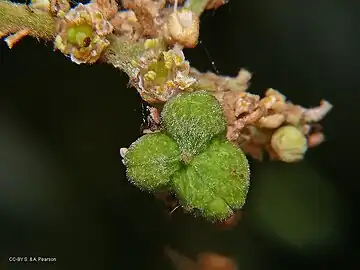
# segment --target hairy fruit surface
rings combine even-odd
[[[226,123],[220,104],[212,95],[202,91],[177,95],[166,104],[162,113],[163,131],[145,135],[131,145],[124,155],[124,164],[126,165],[128,178],[134,184],[144,190],[154,191],[165,188],[175,193],[181,205],[186,209],[193,212],[197,209],[203,217],[214,221],[223,220],[229,217],[244,205],[249,186],[250,171],[248,162],[243,152],[225,139]]]
[[[203,151],[207,146],[211,139],[215,136],[226,132],[227,125],[226,122],[221,105],[213,96],[204,91],[199,91],[192,93],[184,93],[176,96],[166,103],[162,112],[162,124],[165,129],[176,142],[179,146],[182,155],[182,159],[185,163],[189,163],[193,157]]]

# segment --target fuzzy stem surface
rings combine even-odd
[[[29,29],[28,35],[32,36],[39,39],[51,40],[55,37],[56,33],[56,19],[50,13],[32,8],[27,6],[23,4],[18,4],[12,3],[8,1],[0,0],[0,36],[2,36],[15,33],[25,29]]]

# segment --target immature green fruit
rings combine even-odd
[[[165,104],[162,114],[162,123],[165,129],[176,142],[180,148],[182,160],[186,163],[189,163],[194,156],[204,150],[212,138],[217,135],[226,131],[227,126],[221,105],[212,95],[204,91],[198,91],[193,93],[184,93],[176,96]]]
[[[176,193],[181,205],[190,210],[199,210],[202,216],[213,221],[223,220],[232,215],[234,210],[240,209],[244,205],[249,186],[250,175],[248,162],[243,152],[225,139],[226,123],[221,106],[213,96],[205,92],[193,92],[179,95],[170,100],[164,107],[162,114],[163,131],[143,136],[130,146],[124,157],[124,163],[127,168],[128,179],[140,188],[153,191],[163,187]]]
[[[152,191],[164,187],[170,180],[170,176],[174,174],[175,171],[179,170],[181,165],[180,158],[180,152],[176,143],[168,136],[162,133],[154,133],[152,134],[148,134],[141,137],[131,145],[125,155],[124,162],[127,168],[127,175],[130,181],[137,186],[142,189],[148,190]]]
[[[181,200],[181,203],[189,208],[194,208],[200,210],[203,216],[212,220],[222,220],[227,218],[233,214],[233,210],[239,209],[244,205],[249,186],[250,171],[248,162],[243,152],[224,139],[214,138],[211,142],[206,150],[193,158],[193,159],[186,167],[179,171],[173,176],[172,187]]]

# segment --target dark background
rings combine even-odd
[[[142,120],[141,99],[135,90],[128,88],[126,75],[108,65],[78,66],[59,53],[53,53],[52,46],[26,37],[10,51],[1,41],[0,83],[0,269],[173,269],[164,255],[163,248],[169,246],[191,257],[203,251],[213,251],[235,258],[242,269],[357,269],[359,256],[357,215],[359,209],[355,202],[360,189],[359,165],[360,81],[358,75],[360,68],[360,4],[343,0],[313,1],[257,0],[249,1],[231,0],[229,4],[214,12],[203,14],[201,28],[201,43],[195,50],[186,50],[186,55],[193,65],[203,71],[212,70],[212,60],[221,74],[235,75],[242,66],[254,73],[250,91],[261,94],[269,87],[276,88],[294,102],[308,107],[317,105],[323,97],[334,105],[334,110],[322,121],[327,138],[326,143],[309,151],[304,162],[292,165],[251,161],[252,173],[252,185],[242,221],[234,230],[226,231],[177,212],[169,218],[162,203],[133,187],[125,178],[125,169],[120,160],[119,148],[128,146],[139,137]],[[8,256],[41,256],[58,258],[55,264],[32,264],[8,263]]]

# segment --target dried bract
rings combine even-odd
[[[266,91],[265,98],[244,92],[222,92],[222,95],[214,94],[222,103],[228,123],[227,138],[255,159],[263,160],[263,151],[266,150],[272,159],[279,159],[285,162],[294,162],[302,159],[305,153],[309,147],[315,147],[324,141],[324,135],[316,127],[314,123],[322,119],[331,109],[332,105],[324,100],[319,107],[307,109],[287,101],[285,96],[271,88]]]
[[[105,19],[109,20],[111,19],[117,14],[118,10],[118,5],[116,1],[117,0],[92,0],[91,3],[94,7],[100,10],[105,18]]]
[[[122,0],[122,6],[126,9],[132,9],[135,7],[139,7],[144,8],[149,11],[152,16],[154,17],[158,16],[160,10],[164,8],[166,3],[166,1],[164,0]]]
[[[132,9],[133,10],[140,25],[142,29],[142,35],[146,37],[153,37],[157,36],[158,32],[158,30],[154,21],[154,19],[152,15],[149,10],[145,7],[143,6],[139,6],[135,5]]]
[[[238,73],[236,77],[224,76],[220,76],[214,73],[210,72],[202,73],[194,68],[190,68],[190,74],[197,79],[197,84],[199,89],[206,89],[209,91],[220,92],[217,94],[220,100],[225,91],[231,91],[242,92],[248,90],[249,82],[251,78],[251,73],[245,69],[241,69]]]
[[[256,122],[262,117],[266,114],[266,104],[259,102],[260,98],[259,96],[247,93],[248,92],[231,92],[229,91],[224,93],[222,101],[223,106],[228,123],[228,127],[227,138],[231,141],[237,140],[239,136],[242,129],[247,125],[252,124]]]
[[[126,11],[121,11],[116,14],[110,21],[114,28],[114,33],[119,36],[125,36],[131,40],[136,41],[140,38],[142,33],[142,29],[140,24],[137,19],[135,14],[132,10],[128,10]]]
[[[141,31],[141,36],[143,37],[152,38],[150,37],[159,38],[161,35],[161,28],[164,22],[164,16],[163,12],[166,2],[165,0],[160,0],[156,1],[152,0],[124,0],[123,3],[123,7],[128,9],[135,13],[136,21],[140,27]]]
[[[332,109],[332,105],[328,102],[324,100],[323,99],[320,103],[320,106],[313,108],[305,110],[303,117],[306,122],[317,122],[323,119],[326,114]]]
[[[192,48],[196,46],[198,42],[199,32],[199,17],[195,13],[190,10],[182,9],[183,10],[173,12],[167,19],[164,25],[164,36],[167,42],[171,45],[178,43],[188,48]]]

